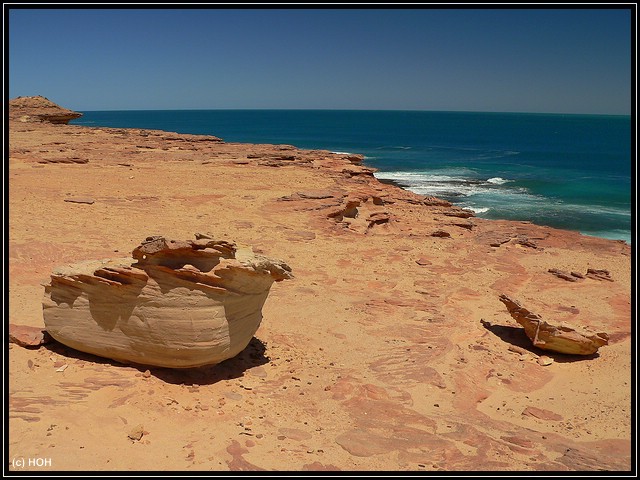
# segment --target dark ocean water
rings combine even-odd
[[[626,116],[453,112],[396,111],[280,110],[185,110],[169,111],[154,110],[150,111],[88,111],[72,125],[157,129],[173,132],[215,135],[229,142],[289,144],[296,147],[365,154],[365,164],[378,169],[377,178],[393,180],[416,193],[434,195],[475,211],[479,218],[526,220],[542,225],[579,231],[585,234],[631,242],[632,220],[632,159],[631,118]]]

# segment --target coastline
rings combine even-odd
[[[631,247],[626,244],[523,222],[479,219],[465,210],[377,179],[358,157],[292,146],[227,143],[215,137],[146,130],[20,122],[12,118],[9,127],[9,321],[41,328],[42,285],[54,267],[74,261],[122,256],[150,234],[185,239],[206,231],[252,246],[257,253],[284,259],[293,269],[294,280],[274,287],[264,307],[264,319],[249,348],[224,364],[184,371],[119,364],[57,345],[31,350],[9,345],[10,456],[52,458],[49,470],[278,471],[626,471],[631,469]],[[501,293],[516,297],[542,318],[608,332],[611,341],[597,354],[586,358],[546,352],[532,346],[499,300]],[[588,278],[569,282],[550,273],[551,268],[585,273],[589,269],[608,269],[612,282]],[[127,435],[139,423],[146,433],[136,442]],[[80,197],[94,200],[91,204],[64,201]],[[554,361],[548,366],[537,361],[544,354]]]
[[[557,228],[578,231],[594,236],[631,241],[629,152],[621,147],[631,140],[625,137],[627,121],[610,125],[607,120],[591,120],[583,116],[573,120],[523,114],[515,121],[504,115],[435,112],[279,111],[183,111],[165,112],[87,112],[86,120],[81,119],[71,123],[93,121],[96,126],[155,128],[194,134],[215,134],[233,142],[293,144],[301,148],[364,153],[364,165],[378,169],[377,177],[390,176],[407,183],[407,188],[417,193],[442,197],[464,208],[471,208],[480,218],[528,221]],[[499,176],[504,182],[491,182]],[[593,144],[594,136],[602,139]]]
[[[630,235],[628,240],[619,238],[620,235],[611,234],[597,234],[580,231],[575,231],[584,236],[604,239],[618,242],[622,242],[631,247],[632,245],[632,239]],[[379,182],[395,186],[405,190],[412,191],[411,186],[398,180],[386,178],[376,178]],[[474,212],[474,217],[489,210],[489,208],[478,209],[461,206],[461,208],[465,208]],[[537,222],[530,222],[542,226]],[[627,234],[625,230],[624,235],[626,238]],[[524,222],[528,220],[520,220]],[[570,232],[574,230],[566,230]]]

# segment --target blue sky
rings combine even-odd
[[[630,114],[632,80],[631,21],[635,14],[631,9],[546,8],[512,9],[489,8],[345,9],[218,8],[198,9],[18,9],[5,6],[5,19],[8,23],[8,69],[9,97],[42,95],[63,106],[77,110],[279,108],[378,109]]]

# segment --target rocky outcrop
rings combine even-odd
[[[9,101],[9,110],[10,118],[23,122],[41,121],[59,124],[68,124],[69,121],[81,117],[82,113],[77,112],[63,108],[44,97],[40,96],[35,96],[31,97],[18,97]]]
[[[85,158],[48,158],[44,159],[38,160],[38,163],[45,164],[85,164],[89,163],[89,160]]]
[[[561,353],[580,355],[590,355],[596,353],[600,347],[608,344],[608,336],[605,332],[593,333],[585,331],[580,332],[576,329],[564,325],[556,326],[548,323],[539,316],[524,308],[516,301],[502,294],[499,299],[504,303],[512,317],[523,326],[528,337],[536,347]]]
[[[449,202],[449,201],[432,196],[424,196],[421,203],[428,206],[439,206],[448,207],[452,206],[451,202]]]
[[[358,154],[347,154],[343,157],[348,161],[353,164],[361,164],[364,160],[364,155]]]
[[[609,271],[604,269],[598,269],[588,268],[586,275],[573,271],[569,273],[555,268],[553,268],[548,270],[548,272],[553,274],[558,277],[565,280],[573,282],[587,278],[599,280],[604,280],[612,282],[614,281],[611,277]]]
[[[439,212],[446,216],[452,217],[467,218],[474,217],[475,215],[473,211],[458,207],[452,206],[449,208]]]
[[[83,262],[55,269],[45,289],[43,311],[46,330],[55,340],[78,350],[123,362],[175,368],[194,367],[221,362],[236,355],[248,345],[262,320],[262,308],[273,282],[291,278],[291,269],[283,262],[254,254],[249,248],[240,248],[231,242],[213,239],[210,235],[197,234],[195,241],[173,241],[160,236],[149,237],[133,251],[131,258]]]
[[[552,268],[547,271],[550,273],[561,279],[572,282],[576,282],[577,281],[579,277],[578,277],[572,273],[569,273],[559,269],[555,268]]]
[[[593,279],[610,281],[613,282],[613,280],[610,275],[609,271],[605,269],[598,269],[588,268],[586,276]]]

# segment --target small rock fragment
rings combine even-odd
[[[553,359],[545,355],[543,355],[538,358],[537,363],[542,366],[546,366],[550,365],[555,362],[554,361]]]
[[[129,438],[134,441],[139,441],[142,437],[144,434],[144,429],[143,425],[139,424],[133,428],[128,434],[128,438]]]
[[[95,199],[88,197],[72,197],[64,199],[65,202],[75,203],[84,204],[91,204],[95,203]]]
[[[535,407],[527,407],[523,410],[522,415],[531,416],[543,420],[559,421],[563,419],[562,416],[551,411]]]
[[[515,353],[519,353],[522,357],[529,356],[527,355],[532,356],[535,358],[539,357],[538,356],[532,352],[529,351],[521,347],[514,345],[509,345],[508,350],[513,352]]]

